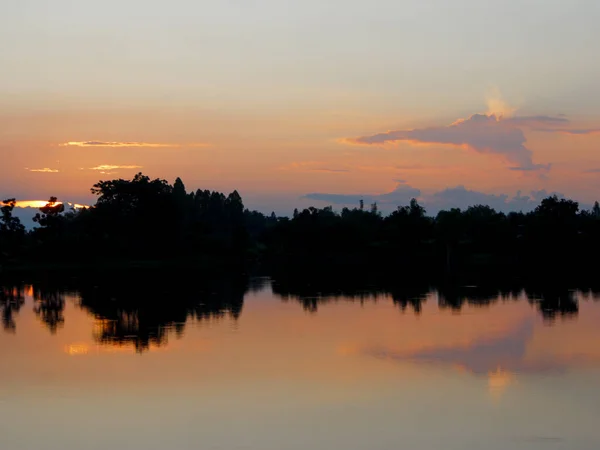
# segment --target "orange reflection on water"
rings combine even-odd
[[[246,295],[243,311],[238,319],[225,318],[190,319],[181,330],[169,325],[147,328],[147,316],[121,312],[112,320],[98,318],[77,307],[76,295],[65,302],[65,326],[51,336],[27,304],[20,312],[15,341],[9,341],[0,333],[0,348],[7,365],[0,381],[7,377],[21,379],[43,377],[45,372],[60,374],[60,378],[75,383],[85,383],[87,379],[108,379],[122,384],[135,383],[140,376],[148,386],[173,379],[195,386],[257,380],[285,380],[289,382],[319,383],[338,388],[377,379],[395,383],[400,379],[419,384],[429,383],[422,375],[441,373],[462,378],[496,399],[502,396],[518,377],[563,372],[582,367],[600,366],[598,346],[600,310],[591,301],[581,303],[582,312],[576,321],[558,322],[552,327],[545,325],[538,312],[523,299],[481,307],[464,306],[460,314],[438,307],[437,296],[431,293],[419,316],[401,310],[385,295],[361,302],[345,300],[320,305],[316,312],[307,315],[298,301],[285,301],[266,290]],[[65,356],[93,355],[102,357],[82,358],[75,372],[64,370],[65,361],[56,357],[57,348]],[[152,354],[133,358],[126,357],[141,349]],[[27,368],[34,355],[37,372]],[[31,287],[24,289],[31,303]],[[437,390],[451,381],[440,381]],[[125,354],[121,358],[110,354]]]
[[[71,356],[77,356],[84,355],[88,354],[89,350],[89,346],[87,344],[83,343],[79,343],[75,344],[71,344],[69,345],[65,348],[65,352],[69,354]]]
[[[515,377],[512,373],[502,369],[503,368],[499,367],[494,371],[488,373],[488,386],[489,392],[491,396],[494,400],[499,400],[508,387],[515,382]]]

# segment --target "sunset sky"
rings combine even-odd
[[[99,179],[130,178],[138,171],[173,182],[180,175],[188,189],[239,190],[247,207],[288,215],[294,207],[357,204],[360,197],[390,209],[417,196],[430,210],[485,202],[500,209],[527,209],[547,193],[558,192],[588,205],[600,197],[600,60],[598,56],[600,4],[597,0],[509,0],[502,2],[427,0],[304,0],[225,0],[221,1],[103,0],[19,0],[0,3],[0,196],[28,200],[46,199],[52,194],[62,200],[87,204],[94,203],[88,188]]]

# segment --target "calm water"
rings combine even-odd
[[[284,450],[289,449],[600,449],[600,302],[595,294],[586,291],[530,292],[515,290],[503,292],[470,287],[444,292],[429,288],[395,292],[380,290],[324,292],[317,288],[280,286],[267,279],[206,285],[188,278],[188,289],[179,284],[160,289],[133,284],[116,287],[60,288],[38,285],[5,286],[1,303],[4,331],[0,331],[0,448],[7,450],[56,449],[228,449]]]

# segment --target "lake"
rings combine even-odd
[[[4,331],[0,331],[0,430],[2,450],[128,449],[133,450],[193,449],[312,450],[353,449],[600,449],[600,295],[589,290],[506,290],[476,286],[349,289],[257,278],[205,282],[196,278],[155,286],[156,276],[141,281],[89,284],[43,282],[6,284],[0,302]]]

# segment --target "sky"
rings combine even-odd
[[[600,39],[600,3],[595,0],[509,0],[502,2],[427,0],[332,0],[160,1],[20,0],[0,3],[0,195],[29,201],[59,196],[60,200],[93,205],[89,188],[100,179],[131,178],[137,171],[172,182],[180,176],[188,189],[239,190],[247,207],[289,215],[294,207],[356,205],[361,197],[390,210],[416,196],[430,210],[486,202],[500,209],[529,209],[548,193],[558,193],[589,205],[600,196],[600,61],[596,52]]]

